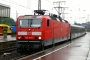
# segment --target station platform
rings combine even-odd
[[[87,32],[87,34],[81,37],[76,39],[73,41],[73,40],[67,44],[60,47],[56,49],[57,48],[50,50],[49,49],[46,53],[46,51],[42,53],[36,55],[30,56],[25,57],[18,60],[90,60],[90,32]]]
[[[6,37],[5,39],[3,35],[0,35],[0,43],[3,42],[14,41],[16,40],[16,37],[15,36],[7,35],[7,39]]]

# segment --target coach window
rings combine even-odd
[[[48,18],[47,23],[48,28],[50,25],[50,20]]]

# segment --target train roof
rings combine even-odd
[[[53,20],[57,20],[57,19],[61,21],[62,21],[62,18],[59,16],[55,14],[51,13],[47,10],[34,10],[34,15],[30,15],[32,16],[40,16],[40,18],[45,17]],[[37,15],[37,14],[38,14],[39,15]],[[66,21],[66,20],[65,19],[65,21]]]
[[[31,18],[48,18],[49,19],[62,21],[62,18],[60,16],[56,16],[55,14],[51,15],[23,15],[18,17],[21,17],[21,19],[22,19],[26,18],[24,19],[28,18],[26,19]],[[65,20],[65,22],[69,22],[67,21]],[[22,16],[23,16],[24,17],[22,17]]]
[[[70,23],[68,21],[61,18],[60,15],[52,14],[54,13],[48,13],[44,14],[46,13],[44,12],[48,10],[34,10],[34,15],[24,15],[17,17],[21,19],[22,19],[35,18],[45,18],[55,20],[63,22]]]
[[[85,28],[85,27],[77,25],[70,25],[73,27]]]

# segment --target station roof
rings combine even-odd
[[[10,6],[5,4],[0,3],[0,6],[6,7],[10,8]]]

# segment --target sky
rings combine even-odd
[[[61,3],[61,7],[67,7],[69,8],[65,8],[64,13],[68,13],[69,14],[65,14],[65,18],[64,19],[68,21],[72,24],[75,22],[80,23],[84,23],[88,21],[89,21],[90,9],[89,5],[90,7],[90,1],[88,0],[41,0],[42,3],[40,4],[42,5],[41,8],[42,9],[49,10],[49,11],[54,13],[57,14],[56,10],[52,7],[57,7],[58,5],[57,4],[53,4],[53,2],[60,1],[65,1],[65,3]],[[17,14],[18,16],[22,15],[33,14],[33,10],[39,9],[38,8],[38,0],[0,0],[0,3],[5,4],[10,6],[11,10],[11,16],[10,17],[14,19],[16,21]],[[63,19],[62,15],[61,16]]]

